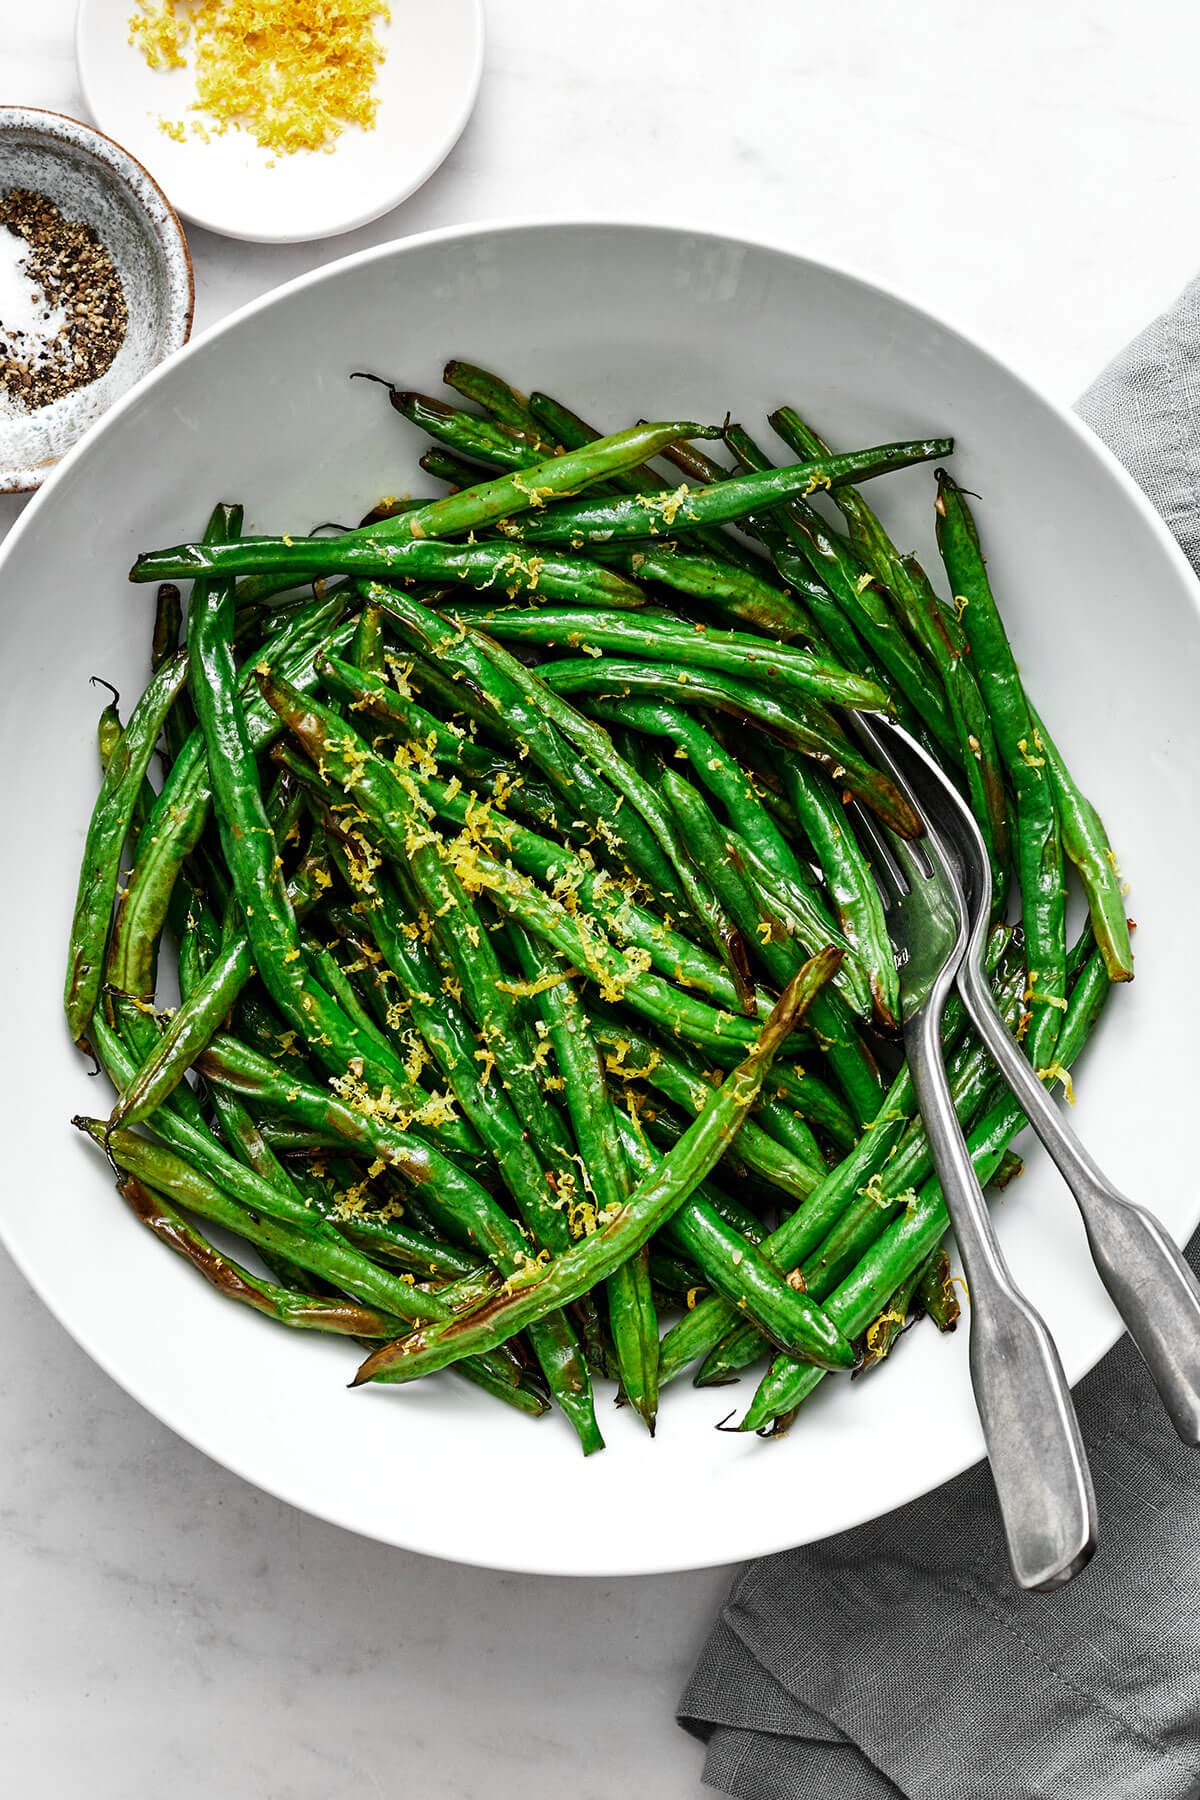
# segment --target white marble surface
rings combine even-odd
[[[7,1790],[105,1800],[335,1800],[403,1793],[457,1800],[496,1795],[604,1800],[631,1792],[668,1800],[699,1794],[699,1752],[672,1724],[673,1702],[729,1572],[630,1582],[575,1583],[502,1576],[423,1560],[354,1539],[261,1496],[175,1440],[94,1369],[0,1256],[0,1470],[0,1721]],[[317,261],[430,226],[515,213],[652,216],[760,234],[874,275],[964,326],[1053,394],[1066,398],[1194,272],[1200,249],[1190,232],[1200,132],[1193,90],[1200,21],[1190,0],[1144,0],[1140,9],[1026,0],[948,8],[938,0],[848,0],[834,15],[780,0],[696,0],[686,9],[645,0],[490,0],[488,62],[477,115],[443,170],[400,211],[353,235],[310,247],[261,248],[194,233],[199,327]],[[0,0],[4,99],[81,114],[73,64],[71,0]],[[0,499],[0,535],[21,504]]]

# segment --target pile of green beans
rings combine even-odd
[[[897,973],[859,808],[906,837],[921,830],[904,797],[847,732],[846,710],[887,710],[919,733],[976,810],[997,874],[990,966],[999,1002],[1044,1080],[1064,1083],[1111,984],[1133,975],[1123,890],[1105,830],[1024,691],[962,490],[939,468],[935,503],[946,595],[897,547],[861,490],[870,479],[951,455],[938,437],[836,453],[788,406],[770,419],[787,451],[773,458],[740,426],[665,420],[601,436],[563,403],[458,360],[444,371],[452,403],[385,384],[394,410],[435,439],[421,466],[450,486],[441,497],[374,500],[358,527],[247,537],[239,506],[218,505],[198,540],[139,556],[131,579],[157,585],[148,684],[123,725],[114,698],[98,722],[101,786],[87,834],[68,954],[65,1006],[71,1038],[106,1070],[118,1095],[109,1117],[73,1121],[107,1155],[129,1211],[224,1295],[285,1326],[353,1338],[366,1352],[352,1383],[401,1384],[447,1368],[529,1417],[561,1410],[586,1454],[599,1449],[598,1379],[653,1432],[664,1387],[687,1370],[704,1386],[768,1362],[741,1427],[777,1436],[821,1377],[882,1362],[917,1316],[952,1330],[958,1310],[942,1240],[948,1224],[900,1047]],[[982,1176],[1003,1185],[1020,1166],[1008,1145],[1024,1123],[953,1001],[944,1036],[954,1099]],[[1066,940],[1067,866],[1076,869],[1090,919],[1074,944]],[[180,1004],[161,1004],[171,961]]]

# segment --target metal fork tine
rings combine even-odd
[[[869,811],[853,800],[847,810],[853,814],[855,824],[861,837],[866,840],[870,860],[877,879],[885,909],[889,908],[903,896],[909,886],[881,829]]]

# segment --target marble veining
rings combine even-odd
[[[683,1800],[699,1794],[699,1750],[673,1726],[673,1703],[730,1572],[586,1583],[508,1576],[430,1561],[359,1540],[262,1496],[173,1438],[90,1364],[0,1254],[0,1469],[0,1720],[7,1784],[61,1800],[352,1800],[647,1796]],[[310,246],[260,247],[193,232],[199,331],[282,280],[355,249],[436,225],[514,214],[650,216],[766,237],[872,275],[965,327],[1054,395],[1066,399],[1193,274],[1198,250],[1186,230],[1200,129],[1190,89],[1200,25],[1188,0],[1147,0],[1132,37],[1127,16],[1016,0],[1002,10],[862,0],[831,18],[773,0],[696,1],[685,11],[639,0],[492,0],[485,81],[475,117],[442,171],[399,211],[352,235]],[[82,114],[73,68],[71,0],[0,0],[6,100]],[[803,402],[804,344],[785,373]],[[0,498],[0,536],[23,503]]]

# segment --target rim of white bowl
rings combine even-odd
[[[732,235],[686,222],[600,216],[512,217],[438,228],[356,252],[303,274],[244,305],[200,334],[130,389],[65,456],[0,546],[0,581],[12,546],[36,525],[37,518],[73,465],[144,391],[205,346],[292,293],[336,277],[346,268],[448,241],[524,231],[611,230],[668,234],[708,240],[714,244],[779,254],[850,281],[903,306],[982,355],[1037,402],[1048,407],[1107,465],[1182,577],[1200,614],[1200,590],[1194,570],[1159,514],[1119,460],[1071,410],[1049,397],[981,342],[902,293],[849,266],[809,256],[777,240]],[[698,1561],[694,1554],[681,1561],[640,1560],[628,1553],[620,1567],[591,1570],[518,1561],[497,1562],[457,1551],[452,1555],[433,1542],[368,1533],[290,1489],[289,1483],[264,1479],[239,1458],[213,1446],[208,1434],[180,1426],[157,1398],[149,1399],[137,1374],[118,1373],[105,1353],[43,1298],[39,1283],[9,1243],[0,1224],[0,1242],[30,1286],[80,1348],[127,1394],[181,1439],[252,1486],[334,1526],[406,1550],[466,1564],[526,1574],[583,1578],[641,1577],[721,1566],[731,1560],[728,1549]],[[1066,1370],[1074,1387],[1121,1338],[1123,1327],[1114,1312],[1111,1328],[1096,1340],[1097,1349]],[[735,1561],[794,1548],[794,1540],[773,1535],[737,1551]],[[865,1502],[839,1525],[838,1531],[851,1530],[880,1516]],[[930,1490],[918,1479],[889,1512]],[[978,1448],[942,1479],[954,1479],[978,1460]]]
[[[275,244],[317,242],[342,235],[371,223],[399,207],[430,180],[456,146],[474,110],[482,81],[486,47],[486,20],[484,0],[471,0],[473,16],[471,35],[472,59],[464,99],[450,133],[441,137],[414,177],[395,190],[380,205],[373,205],[315,233],[265,230],[251,232],[234,229],[214,215],[180,206],[178,210],[191,224],[236,241]],[[100,115],[87,77],[87,60],[82,51],[83,17],[90,0],[79,0],[76,10],[73,42],[76,71],[86,107],[93,118]]]

